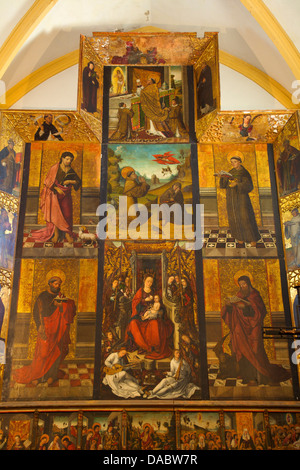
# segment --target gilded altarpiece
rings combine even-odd
[[[297,354],[292,354],[296,331],[287,338],[263,337],[263,329],[279,330],[299,327],[299,313],[297,307],[299,224],[299,115],[291,111],[220,111],[218,33],[207,33],[200,39],[193,33],[94,33],[92,37],[81,36],[77,111],[35,110],[1,112],[0,187],[1,218],[0,235],[0,352],[2,400],[7,413],[0,412],[0,447],[4,449],[173,450],[295,449],[299,446],[299,416],[295,402],[299,397]],[[271,410],[274,402],[284,403],[284,411]],[[153,214],[153,208],[162,205],[168,210]],[[27,411],[6,410],[19,404]],[[173,210],[180,207],[181,220]],[[258,404],[254,407],[246,406],[249,400]]]

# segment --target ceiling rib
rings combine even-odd
[[[1,98],[1,102],[0,109],[7,109],[11,107],[25,95],[39,85],[59,73],[69,68],[78,64],[79,56],[79,50],[75,50],[48,63],[27,76],[6,92],[6,96]],[[250,80],[254,82],[266,91],[284,106],[288,109],[298,109],[299,105],[294,104],[290,93],[279,83],[271,77],[259,69],[243,60],[224,51],[219,51],[219,57],[220,63],[243,75]],[[36,21],[47,13],[54,5],[59,0],[37,0],[33,6],[21,20],[22,25],[20,29],[24,27],[27,22],[26,16],[35,16]],[[258,13],[263,16],[265,4],[260,0],[240,0],[244,5],[248,4],[250,11],[252,4]],[[144,27],[133,30],[136,32],[169,32],[166,30],[154,27]],[[13,36],[12,32],[9,37]],[[1,57],[1,47],[0,52]]]
[[[11,107],[25,95],[39,85],[59,73],[69,68],[78,64],[79,58],[79,50],[75,50],[52,61],[33,72],[16,84],[6,92],[6,96],[1,99],[0,109],[7,109]],[[272,78],[257,68],[246,62],[224,51],[219,51],[220,63],[230,68],[243,75],[261,87],[288,109],[297,109],[300,107],[292,102],[291,95],[285,88]]]
[[[250,80],[254,82],[266,91],[284,106],[288,109],[299,109],[299,105],[293,103],[291,94],[279,83],[271,77],[259,69],[252,65],[239,58],[228,53],[223,51],[219,51],[219,55],[220,63],[230,68],[243,75]]]
[[[0,78],[2,78],[7,69],[27,39],[42,20],[58,1],[59,0],[36,0],[31,7],[22,18],[11,32],[3,44],[0,49]]]
[[[6,92],[5,96],[1,97],[1,102],[0,109],[7,109],[11,107],[25,95],[45,81],[75,65],[79,63],[79,49],[62,56],[46,64],[30,74],[20,81]]]
[[[292,71],[296,79],[300,79],[300,54],[292,41],[286,32],[268,8],[262,0],[240,0],[245,7],[260,25],[272,41]]]

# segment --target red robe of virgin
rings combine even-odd
[[[224,306],[222,312],[222,318],[229,327],[231,334],[232,349],[236,356],[236,360],[239,362],[243,356],[263,375],[275,383],[287,380],[291,376],[290,372],[280,366],[270,363],[263,344],[262,331],[264,319],[267,313],[266,308],[260,294],[256,289],[252,288],[249,295],[245,298],[241,292],[237,292],[237,297],[247,300],[252,305],[242,309],[236,304],[229,306]]]
[[[44,187],[41,194],[40,207],[43,213],[46,223],[46,227],[42,229],[31,232],[31,237],[38,241],[43,242],[50,240],[54,233],[55,227],[56,227],[63,232],[68,232],[71,236],[73,227],[73,212],[72,207],[71,186],[65,187],[57,182],[56,177],[60,164],[56,163],[50,170],[44,182]],[[63,195],[53,191],[54,185],[63,190]]]
[[[161,317],[156,319],[142,320],[141,315],[147,308],[145,300],[144,299],[150,294],[145,292],[141,287],[135,295],[132,301],[132,314],[131,319],[126,331],[125,340],[133,339],[134,342],[141,350],[146,351],[145,357],[148,359],[159,360],[169,357],[172,353],[169,343],[172,336],[174,327],[170,319]]]
[[[69,336],[70,327],[76,313],[76,309],[74,301],[70,299],[62,302],[60,306],[56,307],[52,315],[43,317],[43,321],[45,329],[46,339],[43,339],[38,332],[33,360],[31,364],[23,367],[13,372],[13,379],[18,383],[28,384],[35,380],[39,380],[48,377],[49,373],[54,370],[57,371],[59,366],[65,358],[68,352],[70,341],[70,334]],[[58,377],[51,377],[55,379]]]

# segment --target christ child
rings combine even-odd
[[[156,319],[159,315],[161,312],[161,305],[160,296],[158,295],[154,295],[154,301],[152,306],[148,309],[146,311],[144,314],[142,319],[145,320],[152,319]]]

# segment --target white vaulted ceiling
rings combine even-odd
[[[78,55],[80,34],[91,36],[94,31],[112,32],[117,30],[128,31],[149,26],[173,32],[196,32],[200,38],[205,32],[214,31],[219,32],[221,95],[221,110],[276,110],[299,107],[292,101],[293,83],[300,78],[300,27],[300,0],[218,0],[8,0],[0,0],[0,16],[2,23],[0,30],[0,75],[6,91],[6,102],[3,97],[1,107],[16,109],[75,109],[77,105]]]

